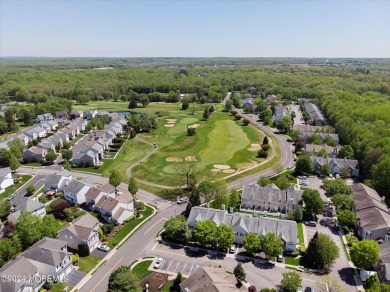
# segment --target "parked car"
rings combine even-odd
[[[236,248],[236,245],[232,244],[234,245],[231,245],[229,249],[229,253],[234,253]]]
[[[279,254],[277,258],[278,263],[279,262],[283,262],[283,254]]]
[[[107,245],[103,244],[102,244],[97,247],[97,248],[102,251],[108,252],[110,249]]]
[[[12,195],[8,196],[7,201],[11,201],[15,196],[15,194],[10,194]]]
[[[315,292],[313,291],[315,290],[310,287],[306,287],[305,290],[305,292]]]
[[[164,260],[162,258],[158,258],[155,264],[154,263],[154,268],[157,269],[159,269],[162,265]]]
[[[309,226],[316,227],[316,222],[314,221],[309,221],[305,223],[307,224],[305,225]]]
[[[295,291],[298,292],[303,292],[302,288],[299,288]]]
[[[340,178],[340,175],[339,174],[335,174],[335,178]]]
[[[177,204],[180,204],[188,202],[188,198],[181,198],[177,200]]]
[[[333,178],[333,175],[331,174],[329,174],[329,178]]]

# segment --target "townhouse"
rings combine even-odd
[[[38,216],[42,219],[46,214],[46,212],[45,205],[41,203],[38,201],[21,196],[15,196],[13,200],[12,201],[12,206],[11,213],[7,216],[8,222],[12,222],[15,225],[17,222],[20,215],[25,212],[30,212],[34,215]]]
[[[343,158],[343,159],[332,158],[328,158],[320,157],[310,156],[313,166],[313,172],[320,176],[322,169],[325,165],[329,165],[329,170],[330,168],[329,174],[333,175],[343,173],[341,172],[347,173],[349,177],[359,177],[359,164],[357,160]]]
[[[303,151],[305,154],[314,156],[318,156],[318,153],[324,148],[329,157],[336,158],[341,148],[341,145],[336,145],[335,147],[331,146],[329,146],[326,144],[319,145],[315,144],[306,144],[304,149],[303,150]]]
[[[233,210],[225,211],[227,210],[219,210],[201,207],[193,207],[189,215],[187,222],[190,228],[193,229],[196,224],[201,221],[210,220],[214,222],[218,226],[224,224],[232,228],[235,235],[235,243],[242,244],[242,241],[245,235],[249,233],[255,233],[259,238],[269,232],[276,234],[283,242],[285,252],[286,251],[295,251],[298,242],[297,235],[297,224],[295,221],[285,220],[263,217],[257,217],[256,210],[254,213],[255,218],[248,214],[237,213],[233,213]]]
[[[62,192],[64,191],[64,187],[72,180],[72,173],[65,169],[57,173],[49,175],[46,180],[45,183],[44,188],[44,192],[46,192],[50,190],[52,190],[56,192],[60,191]]]
[[[326,122],[326,121],[323,115],[319,109],[315,104],[309,102],[305,102],[304,105],[305,110],[308,114],[310,118],[310,122],[316,125],[319,124],[325,124]]]
[[[37,122],[44,122],[54,120],[54,118],[52,114],[50,113],[46,113],[38,115],[37,116],[36,118]]]
[[[84,203],[85,203],[85,195],[90,188],[91,186],[88,184],[82,181],[74,180],[76,179],[71,179],[68,183],[64,188],[64,195],[65,199],[69,201],[71,204],[78,205]]]

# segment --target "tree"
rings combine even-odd
[[[280,132],[285,134],[289,132],[291,129],[292,124],[291,119],[289,116],[284,116],[276,125],[276,127]]]
[[[249,125],[250,121],[247,119],[243,119],[243,125],[245,126]]]
[[[19,160],[12,154],[10,154],[9,157],[9,167],[11,171],[15,171],[18,167],[19,169],[20,164]]]
[[[51,151],[48,151],[45,157],[45,161],[48,163],[50,163],[54,162],[57,158],[57,157],[54,151],[53,150],[49,150]]]
[[[119,172],[120,171],[114,170],[113,169],[110,173],[109,182],[115,189],[115,193],[117,193],[117,188],[120,184],[121,182],[121,176]]]
[[[215,106],[213,105],[212,104],[209,108],[209,112],[210,114],[214,112],[215,110]]]
[[[70,161],[65,160],[63,165],[64,169],[68,170],[69,172],[71,170],[71,166],[69,162]]]
[[[114,271],[113,271],[109,278],[108,288],[107,292],[122,292],[126,291],[131,292],[141,292],[143,291],[139,284],[140,278],[139,280],[138,276],[131,272],[130,266],[121,266]]]
[[[136,194],[138,191],[138,184],[135,178],[133,177],[131,177],[129,181],[128,188],[128,190],[132,196],[133,196],[135,200],[136,198]]]
[[[321,148],[323,149],[320,149],[317,156],[319,157],[323,157],[327,158],[329,156],[328,153],[327,149],[325,148]]]
[[[196,128],[194,127],[189,126],[188,128],[187,126],[187,135],[190,136],[194,136],[196,133]]]
[[[268,144],[269,144],[269,140],[267,136],[266,135],[263,139],[263,144],[262,142],[263,145]]]
[[[354,152],[353,148],[349,145],[343,145],[339,151],[337,156],[340,158],[344,158],[353,159],[354,157]]]
[[[237,189],[233,188],[230,193],[228,197],[228,202],[227,207],[232,207],[236,209],[240,202],[240,198],[239,191]]]
[[[314,218],[316,214],[320,214],[324,211],[325,207],[323,202],[318,191],[317,190],[309,189],[305,189],[302,194],[302,198],[305,204],[304,210],[304,214],[308,217],[310,218]]]
[[[233,103],[231,99],[227,99],[229,100],[226,100],[224,108],[226,112],[227,112],[231,111],[233,107]]]
[[[270,179],[264,176],[260,176],[257,182],[257,183],[259,186],[264,187],[270,184],[271,183]]]
[[[293,118],[293,120],[296,116],[296,115],[295,111],[291,111],[291,118]]]
[[[188,243],[188,242],[191,238],[191,231],[190,231],[185,217],[183,216],[178,216],[170,219],[165,222],[164,226],[164,230],[161,236],[165,240],[171,242],[179,242]]]
[[[28,195],[29,196],[33,195],[36,190],[36,188],[32,185],[30,186],[26,189],[26,191]]]
[[[208,107],[206,106],[204,111],[203,114],[203,119],[207,121],[210,115]]]
[[[329,235],[324,234],[316,232],[310,241],[307,249],[305,254],[302,259],[303,263],[310,268],[321,269],[328,267],[338,258],[339,254],[339,250],[335,242],[331,239]]]
[[[220,224],[216,229],[216,241],[219,247],[226,250],[230,246],[233,244],[235,237],[235,236],[234,232],[232,228],[224,224]]]
[[[354,213],[349,210],[341,210],[337,215],[337,220],[342,227],[347,228],[352,227],[355,225],[357,217],[356,217],[355,213]]]
[[[183,110],[187,110],[189,107],[189,101],[186,99],[184,99],[182,103],[182,105],[181,109]]]
[[[8,215],[10,212],[12,206],[11,205],[8,201],[3,201],[1,202],[0,203],[0,218],[2,218]]]
[[[390,169],[390,155],[383,155],[380,159],[378,163],[372,166],[372,182],[375,188],[378,192],[380,194],[386,195],[390,189],[390,181],[389,177]],[[389,197],[386,198],[389,200]]]
[[[203,181],[198,185],[197,190],[201,198],[202,197],[203,197],[205,201],[210,201],[213,197],[214,193],[213,188],[213,183],[209,181]]]
[[[70,142],[64,141],[62,145],[62,149],[70,149],[72,145],[71,144]]]
[[[260,244],[263,251],[267,257],[275,257],[282,253],[283,251],[283,244],[282,240],[273,233],[269,232],[268,231],[265,235],[260,238]]]
[[[321,169],[321,175],[324,176],[328,176],[326,175],[330,174],[330,172],[331,170],[329,165],[327,164],[325,164]]]
[[[336,292],[342,292],[344,291],[342,283],[335,278],[329,275],[323,275],[325,276],[321,276],[316,282],[316,284],[319,288],[319,291]]]
[[[277,292],[277,290],[273,288],[263,288],[258,292]]]
[[[296,272],[292,271],[293,272],[283,272],[282,275],[281,286],[283,287],[283,291],[290,292],[295,292],[300,288],[302,287],[302,279],[300,275]]]
[[[0,240],[0,266],[4,266],[8,261],[15,259],[15,258],[21,251],[22,250],[20,240],[17,236],[12,236],[12,238],[8,239],[9,238],[4,238]]]
[[[258,157],[261,158],[267,158],[268,156],[268,152],[262,149],[258,151]]]
[[[17,157],[18,159],[22,158],[22,154],[26,148],[26,147],[22,141],[18,139],[14,139],[10,141],[8,141],[8,144],[10,152],[11,153]]]
[[[215,242],[215,234],[217,230],[217,228],[214,222],[210,220],[205,220],[207,221],[200,221],[195,225],[194,230],[194,236],[196,239],[200,244],[205,246],[210,245]]]
[[[274,183],[278,188],[282,190],[286,190],[291,184],[285,175],[279,175]]]
[[[364,289],[366,289],[366,291],[370,289],[375,290],[380,289],[380,283],[379,279],[377,275],[372,275],[368,277],[363,285]]]
[[[180,284],[183,280],[182,274],[179,272],[176,277],[171,287],[170,286],[170,291],[180,292],[181,291]]]
[[[234,269],[233,273],[234,273],[235,276],[238,283],[239,284],[241,284],[246,278],[246,274],[244,269],[241,263],[238,263]]]
[[[16,229],[19,236],[22,242],[24,248],[28,247],[38,241],[42,236],[42,220],[39,216],[34,215],[30,212],[23,212],[19,217],[16,225]]]
[[[306,155],[300,155],[296,163],[296,172],[300,174],[311,173],[313,170],[313,166],[310,157]]]
[[[331,197],[336,194],[343,194],[350,195],[352,191],[350,187],[346,185],[345,181],[341,179],[337,179],[331,180],[326,179],[324,180],[323,181],[323,188],[325,191],[325,195],[329,197]]]
[[[188,188],[192,185],[194,185],[196,180],[196,176],[198,172],[197,165],[197,161],[195,160],[191,160],[189,161],[185,161],[181,163],[178,163],[175,165],[176,171],[179,175],[181,175],[185,176],[187,188]]]
[[[128,106],[129,109],[133,109],[137,108],[137,102],[135,98],[131,98]]]
[[[336,194],[332,196],[331,201],[334,206],[335,206],[336,210],[343,209],[343,210],[345,209],[350,210],[355,204],[354,200],[348,195],[344,194]]]
[[[226,208],[228,204],[227,189],[227,184],[225,180],[220,180],[213,183],[214,195],[214,207],[220,209],[224,204]]]
[[[378,243],[374,240],[369,240],[365,239],[360,241],[353,245],[350,249],[350,256],[352,261],[357,268],[363,269],[367,269],[377,264],[380,257],[380,249]]]
[[[254,233],[249,233],[245,235],[243,239],[243,243],[242,244],[246,251],[251,254],[254,255],[259,248],[260,246],[260,238]]]
[[[64,149],[66,150],[62,150],[62,158],[65,160],[69,161],[71,160],[73,155],[73,151],[72,150],[68,150]]]
[[[148,97],[146,95],[142,95],[144,96],[141,96],[139,101],[140,101],[143,107],[146,108],[148,105],[150,101]]]
[[[248,287],[248,292],[257,292],[257,290],[255,286],[252,285]]]
[[[44,216],[42,220],[42,235],[43,237],[56,238],[58,237],[59,224],[56,220],[52,214],[47,214],[49,215]]]
[[[262,144],[261,147],[262,150],[267,151],[272,147],[268,144]]]
[[[27,126],[31,125],[32,123],[33,116],[32,115],[30,111],[29,110],[25,110],[23,113],[23,123]]]

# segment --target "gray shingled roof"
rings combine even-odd
[[[71,254],[71,253],[62,250],[63,247],[67,245],[67,243],[63,241],[49,238],[45,237],[39,241],[22,253],[22,256],[32,260],[51,265],[57,265],[67,256]]]
[[[22,196],[15,196],[15,197],[12,202],[13,206],[14,205],[16,210],[20,210],[22,212],[27,212],[25,211],[34,212],[42,208],[44,208],[44,204],[43,204],[38,201],[33,200]]]
[[[78,181],[74,179],[70,180],[67,186],[63,189],[73,194],[76,194],[82,190],[82,188],[86,186],[87,185],[82,182]]]
[[[88,240],[90,238],[91,234],[91,233],[95,233],[94,228],[99,222],[95,217],[88,213],[85,214],[79,217],[72,222],[67,225],[63,230],[67,229],[68,230],[76,236],[84,240]]]

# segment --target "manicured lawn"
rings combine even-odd
[[[153,213],[153,209],[151,207],[147,206],[146,205],[146,209],[144,211],[140,211],[143,216],[142,218],[135,218],[124,225],[124,226],[119,232],[118,231],[114,237],[109,238],[107,245],[112,248],[116,246],[119,242],[137,226],[143,221],[148,219],[151,214]]]
[[[133,267],[132,272],[140,278],[138,279],[141,279],[152,273],[152,271],[149,271],[148,268],[151,265],[152,261],[153,260],[149,260],[138,263],[136,266]]]
[[[102,259],[92,254],[86,257],[80,257],[79,260],[79,265],[78,263],[79,269],[80,271],[86,273],[90,272],[97,264],[97,263]]]
[[[0,194],[0,200],[4,200],[5,199],[10,195],[16,191],[18,189],[23,186],[26,182],[32,178],[32,176],[30,175],[23,175],[21,176],[22,180],[20,184],[15,184],[6,188],[4,192]]]
[[[58,282],[54,284],[53,284],[52,288],[48,291],[53,292],[60,292],[64,291],[64,288],[68,286],[62,282]]]
[[[199,173],[197,177],[199,182],[205,179],[217,179],[229,175],[228,171],[223,172],[222,170],[212,171],[214,164],[225,164],[231,167],[235,172],[250,167],[264,160],[257,158],[257,152],[248,150],[252,144],[262,144],[263,135],[250,125],[243,127],[241,121],[235,121],[229,113],[214,112],[206,122],[202,118],[202,114],[204,106],[197,105],[197,110],[193,116],[189,111],[178,111],[170,116],[160,118],[157,129],[149,133],[142,134],[141,138],[158,144],[158,151],[154,154],[145,162],[135,167],[131,172],[135,177],[159,184],[174,186],[180,186],[185,183],[184,176],[177,175],[176,164],[179,162],[171,161],[167,161],[167,157],[179,159],[184,162],[187,156],[195,156]],[[194,124],[200,125],[196,128],[196,136],[187,136],[186,127]],[[168,124],[166,118],[176,119],[173,127],[164,127]]]
[[[297,225],[298,229],[298,237],[300,245],[300,251],[305,253],[306,249],[304,242],[304,237],[302,223],[298,223]]]
[[[104,176],[109,176],[111,170],[114,169],[118,170],[123,176],[122,178],[124,182],[128,182],[128,178],[125,176],[126,170],[129,166],[142,159],[147,153],[151,151],[152,146],[137,140],[131,139],[133,140],[127,140],[118,154],[115,159],[103,159],[104,163],[99,169],[91,168],[74,168],[71,170],[80,171],[84,171],[101,174]]]
[[[169,280],[162,290],[162,292],[170,292],[170,289],[174,282],[174,280]]]
[[[300,264],[300,258],[290,257],[291,256],[286,256],[285,259],[285,264],[293,265],[295,266],[299,266]]]

